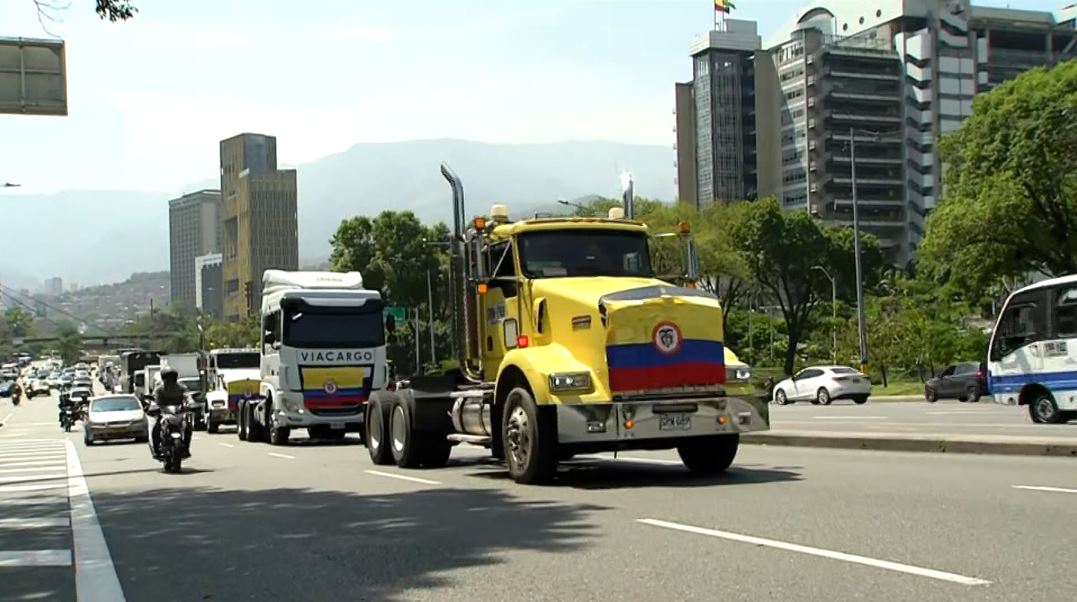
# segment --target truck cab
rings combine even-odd
[[[261,356],[257,348],[223,348],[211,350],[206,357],[205,392],[204,396],[203,417],[208,433],[218,433],[220,425],[235,424],[240,401],[260,398],[261,378]]]
[[[740,433],[770,428],[767,401],[728,394],[721,307],[716,296],[696,288],[695,253],[687,223],[672,234],[684,242],[687,273],[657,274],[651,262],[651,234],[645,224],[627,217],[620,207],[601,217],[539,217],[511,222],[507,207],[495,204],[487,216],[475,217],[469,225],[462,219],[463,195],[460,180],[443,165],[442,172],[453,188],[455,228],[450,279],[453,289],[453,342],[461,372],[450,385],[449,379],[413,378],[409,390],[381,393],[368,406],[368,448],[375,463],[395,462],[399,467],[443,465],[454,442],[489,446],[494,456],[505,458],[511,476],[519,482],[532,483],[551,479],[559,459],[582,453],[636,449],[676,449],[689,469],[706,473],[726,470],[736,454]]]
[[[305,428],[313,439],[342,439],[346,432],[360,432],[363,423],[365,405],[371,391],[385,388],[388,381],[382,299],[379,291],[364,289],[361,275],[357,272],[344,273],[268,270],[264,273],[261,312],[262,331],[260,345],[261,398],[241,408],[239,423],[240,437],[268,440],[277,446],[286,442],[292,429]]]

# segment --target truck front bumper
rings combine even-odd
[[[365,403],[347,407],[326,409],[318,409],[304,408],[301,396],[297,402],[289,399],[287,404],[274,405],[273,409],[277,425],[281,427],[294,428],[326,427],[336,430],[343,430],[353,432],[360,431],[364,420],[365,412]]]
[[[570,444],[615,448],[645,446],[647,442],[659,444],[663,441],[699,436],[755,432],[769,430],[769,406],[763,397],[719,397],[676,400],[639,400],[592,404],[556,404],[559,443]]]

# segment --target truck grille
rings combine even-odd
[[[328,417],[337,416],[353,415],[359,412],[363,406],[361,405],[356,405],[332,408],[308,409],[309,412],[315,415]]]

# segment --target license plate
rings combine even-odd
[[[691,426],[691,415],[687,413],[666,413],[664,414],[659,414],[659,429],[665,431],[675,431],[690,430]]]
[[[347,426],[343,423],[331,423],[331,428],[335,430],[342,430]]]

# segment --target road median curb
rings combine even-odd
[[[808,431],[767,431],[743,435],[741,441],[748,444],[890,451],[912,451],[919,452],[1077,457],[1077,439],[1037,437],[953,435],[917,435],[882,433],[843,433]]]

